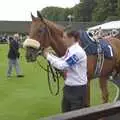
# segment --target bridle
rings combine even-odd
[[[38,60],[37,59],[37,63],[39,66],[41,68],[45,71],[47,72],[48,84],[50,93],[55,96],[59,94],[60,85],[59,84],[59,79],[63,76],[60,71],[53,67],[52,66],[49,61],[47,61],[48,65],[47,64],[47,68],[44,68]],[[43,20],[43,22],[45,25],[45,27],[41,29],[42,32],[46,32],[49,34],[47,34],[49,39],[51,36],[52,38],[49,28],[45,22]],[[44,47],[41,48],[40,46],[38,53],[37,54],[41,56],[43,56],[43,53]],[[57,86],[56,91],[57,92],[53,92],[52,85],[52,83],[56,84],[56,88]]]

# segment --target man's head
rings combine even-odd
[[[75,43],[75,42],[79,41],[79,32],[75,31],[71,31],[69,32],[64,32],[63,37],[63,41],[66,46],[69,47]]]
[[[13,35],[15,36],[13,36],[15,40],[19,40],[19,34],[17,33],[15,34]]]

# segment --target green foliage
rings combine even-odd
[[[91,21],[92,17],[92,13],[94,8],[96,4],[95,0],[85,0],[79,4],[81,5],[80,9],[80,14],[82,18],[82,21],[89,22],[87,21]]]
[[[108,16],[105,21],[106,22],[117,20],[119,20],[119,16]]]
[[[109,17],[110,16],[116,16],[117,14],[117,0],[96,0],[96,8],[95,6],[94,11],[92,17],[94,21],[103,21]]]
[[[120,0],[118,0],[117,5],[117,13],[120,18]]]
[[[64,20],[66,21],[70,20],[68,18],[68,15],[73,15],[73,8],[65,8],[64,11]]]
[[[83,18],[80,11],[81,10],[81,6],[82,6],[80,3],[78,4],[73,7],[73,13],[75,22],[76,21],[82,21],[83,19]]]
[[[44,8],[41,12],[42,15],[48,19],[54,21],[63,21],[65,19],[64,14],[64,9],[63,8],[55,7],[48,7]]]
[[[64,21],[68,20],[68,15],[70,15],[74,16],[74,19],[72,20],[77,21],[87,22],[92,21],[105,21],[107,19],[108,21],[111,17],[111,20],[113,20],[113,17],[110,16],[118,16],[119,17],[114,17],[114,21],[115,20],[118,20],[120,17],[120,0],[80,0],[80,3],[75,5],[74,7],[70,8],[64,8],[54,7],[50,6],[52,7],[47,7],[43,9],[42,10],[41,12],[47,19],[55,21]]]

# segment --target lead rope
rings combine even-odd
[[[48,75],[47,74],[48,78],[48,84],[50,92],[53,96],[57,96],[59,93],[59,87],[60,89],[59,80],[59,75],[58,71],[53,68],[50,63],[51,62],[48,62],[47,69],[48,73],[47,71]],[[52,82],[50,78],[50,74],[52,74],[53,82],[56,82],[57,88],[56,92],[54,93],[52,89],[51,82]],[[50,72],[49,73],[49,71],[50,71]]]
[[[59,79],[62,75],[58,72],[60,71],[58,71],[54,68],[51,66],[50,62],[48,62],[47,68],[45,68],[41,65],[39,61],[37,59],[37,63],[40,67],[41,68],[45,71],[47,72],[48,84],[50,93],[54,96],[57,96],[59,94],[59,90],[60,86],[59,83]],[[52,84],[51,82],[56,82],[57,87],[56,85],[57,89],[56,92],[53,92],[52,87],[51,83]],[[52,75],[53,81],[50,79],[50,75]]]

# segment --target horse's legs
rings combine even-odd
[[[99,81],[102,95],[103,103],[107,103],[108,101],[108,99],[109,95],[107,86],[108,78],[109,77],[100,77],[100,80]]]
[[[88,79],[87,87],[87,91],[86,102],[86,107],[89,107],[90,105],[90,80]]]

